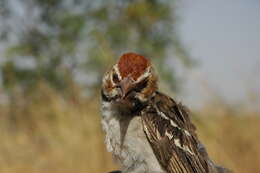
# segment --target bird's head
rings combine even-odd
[[[109,100],[125,104],[129,104],[134,106],[136,100],[137,101],[143,103],[148,101],[149,99],[157,89],[157,79],[151,64],[150,61],[143,56],[138,54],[132,53],[127,53],[122,55],[119,59],[118,63],[115,64],[110,71],[105,74],[103,79],[102,86],[103,97]]]

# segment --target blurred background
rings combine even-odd
[[[121,54],[129,51],[140,53],[151,59],[158,72],[161,90],[188,106],[192,112],[192,118],[197,127],[199,137],[206,146],[210,155],[215,162],[231,169],[238,173],[253,173],[260,172],[260,129],[259,125],[260,121],[260,1],[256,0],[211,1],[203,0],[191,1],[153,0],[0,0],[0,172],[7,173],[25,172],[30,173],[68,173],[72,172],[85,173],[104,173],[118,168],[112,161],[111,154],[106,151],[104,145],[104,136],[100,124],[100,101],[99,96],[100,84],[103,73],[109,69],[116,61]]]

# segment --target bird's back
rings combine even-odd
[[[190,114],[186,107],[181,104],[176,102],[171,98],[159,92],[156,92],[155,96],[151,99],[147,107],[143,110],[141,115],[145,132],[156,157],[163,168],[167,173],[228,173],[229,170],[215,165],[210,159],[205,148],[199,140],[196,134],[195,127],[192,123],[190,119]]]

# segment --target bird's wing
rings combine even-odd
[[[145,133],[152,148],[157,159],[164,170],[168,173],[202,173],[215,172],[210,170],[210,164],[205,153],[201,152],[201,147],[195,132],[195,127],[191,122],[189,117],[189,113],[183,105],[178,104],[172,99],[162,94],[157,92],[155,96],[152,99],[150,104],[143,111],[141,116]]]

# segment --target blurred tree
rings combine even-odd
[[[10,0],[1,0],[0,17],[0,37],[6,48],[5,57],[1,64],[2,68],[2,73],[3,85],[7,90],[16,87],[27,90],[34,86],[37,82],[43,80],[61,91],[67,87],[70,83],[81,82],[86,86],[95,88],[98,84],[103,73],[118,57],[122,53],[130,51],[139,53],[149,57],[153,58],[156,63],[159,73],[164,80],[168,80],[174,90],[177,88],[176,77],[165,61],[167,57],[175,57],[180,59],[183,65],[190,65],[191,61],[185,49],[181,43],[176,30],[177,22],[176,18],[175,1],[167,0],[99,0],[97,1],[85,0]]]

